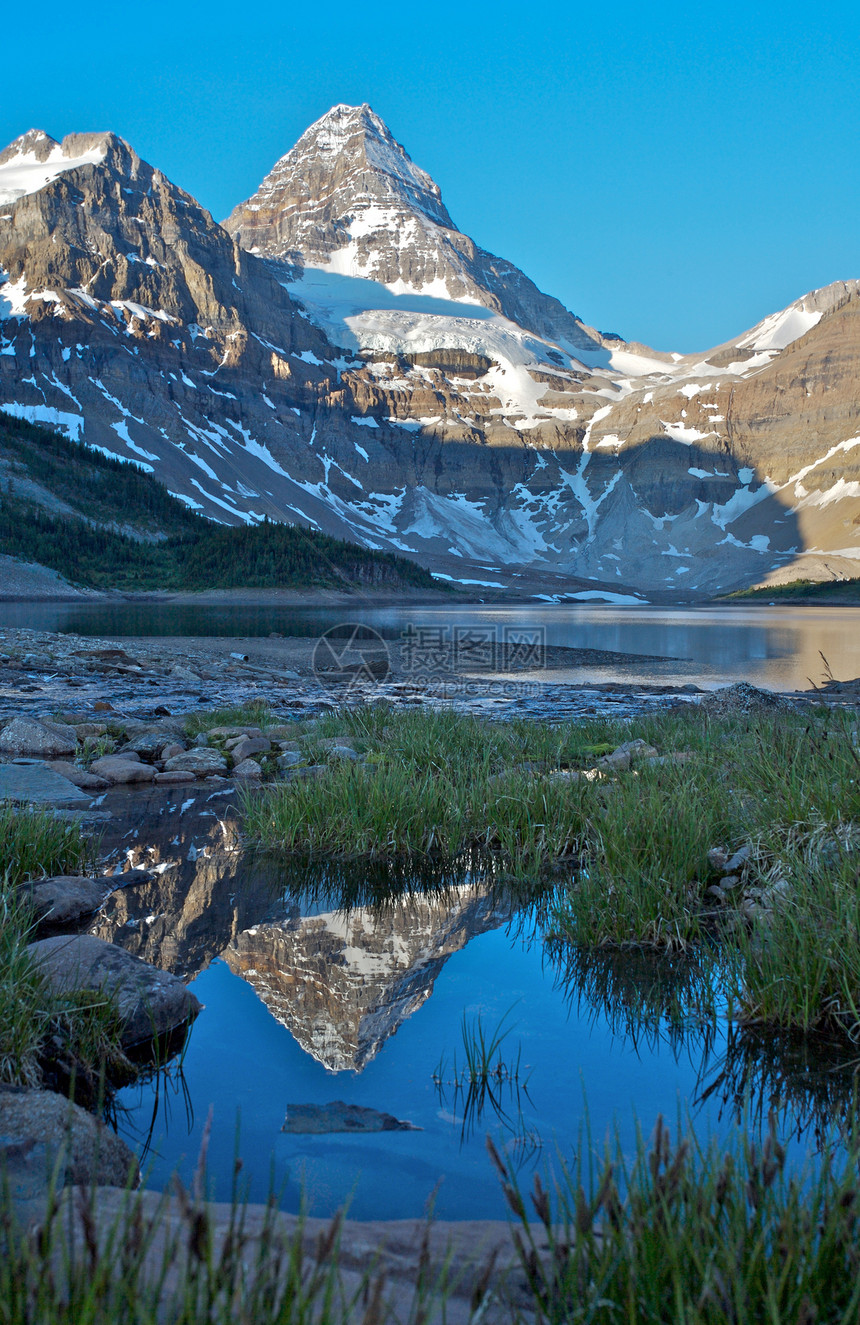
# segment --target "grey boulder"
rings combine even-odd
[[[125,784],[143,782],[152,782],[156,770],[152,766],[141,763],[137,756],[130,753],[123,755],[106,755],[94,761],[90,768],[91,772],[113,784]]]
[[[0,754],[15,757],[33,756],[47,759],[74,753],[77,745],[77,733],[73,727],[59,722],[41,721],[26,717],[15,717],[0,730]]]
[[[178,977],[155,967],[118,947],[92,935],[48,937],[29,945],[28,950],[47,978],[52,989],[59,994],[82,989],[103,990],[115,996],[122,1025],[121,1044],[127,1050],[178,1029],[197,1015],[202,1005]]]
[[[43,1194],[54,1171],[58,1185],[138,1186],[140,1174],[136,1157],[126,1144],[97,1118],[79,1106],[50,1091],[0,1086],[0,1171],[5,1171],[13,1202],[31,1200]]]
[[[227,761],[217,749],[204,747],[195,747],[165,760],[164,771],[169,772],[191,772],[200,778],[212,774],[225,772],[227,768]]]

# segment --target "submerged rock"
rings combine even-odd
[[[371,1108],[337,1101],[326,1104],[290,1104],[281,1131],[290,1133],[313,1134],[423,1130],[410,1122],[397,1119],[393,1115]]]

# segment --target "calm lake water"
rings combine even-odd
[[[707,687],[742,679],[773,689],[805,688],[822,680],[825,670],[824,656],[834,676],[846,680],[860,675],[860,608],[783,606],[621,607],[598,604],[541,604],[509,605],[453,604],[413,607],[362,607],[314,608],[123,603],[85,605],[0,603],[0,626],[20,626],[99,636],[227,636],[231,637],[314,636],[348,620],[368,624],[388,638],[397,639],[407,628],[443,631],[450,640],[456,631],[478,629],[504,641],[509,631],[541,630],[547,644],[649,655],[666,661],[552,672],[551,680],[621,679],[689,682],[693,677]]]
[[[773,1104],[798,1164],[851,1094],[851,1070],[833,1071],[833,1060],[814,1061],[801,1046],[734,1030],[722,1015],[702,1021],[696,1012],[704,997],[697,967],[677,958],[657,963],[641,954],[582,954],[545,938],[551,894],[523,906],[501,886],[457,868],[435,877],[249,856],[238,839],[230,793],[200,788],[109,793],[105,804],[115,810],[102,845],[112,856],[158,867],[158,880],[114,894],[95,932],[187,978],[206,1008],[194,1025],[180,1075],[120,1092],[120,1133],[145,1153],[150,1185],[162,1187],[177,1169],[189,1180],[211,1110],[209,1167],[217,1198],[229,1198],[236,1150],[253,1199],[264,1200],[273,1184],[284,1207],[326,1216],[346,1202],[356,1219],[420,1216],[433,1192],[439,1218],[504,1217],[504,1202],[484,1149],[487,1132],[510,1157],[527,1187],[534,1168],[558,1172],[563,1157],[590,1137],[599,1149],[615,1129],[629,1152],[639,1125],[648,1134],[658,1116],[692,1118],[699,1139],[730,1135],[740,1123],[755,1133]],[[308,1136],[281,1131],[289,1105],[329,1105],[337,1100],[385,1111],[421,1130]],[[509,1027],[500,1055],[520,1076],[477,1101],[454,1084],[463,1059],[463,1023],[475,1027],[479,1017],[486,1031]]]

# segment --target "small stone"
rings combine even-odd
[[[153,780],[155,783],[164,785],[181,784],[193,782],[197,779],[195,773],[188,771],[167,771],[157,772]]]
[[[84,876],[55,876],[39,880],[27,886],[34,906],[41,933],[63,929],[79,924],[83,919],[95,913],[118,884],[107,876],[92,878]]]
[[[736,888],[741,881],[737,875],[732,874],[721,877],[717,885],[721,890],[728,891]]]
[[[227,746],[236,765],[254,755],[268,752],[272,749],[270,740],[262,736],[254,737],[244,735],[227,742]]]
[[[246,758],[234,767],[232,774],[234,778],[244,780],[258,780],[262,779],[263,771],[259,763],[250,758]]]
[[[165,772],[180,771],[184,772],[189,771],[200,777],[204,777],[210,774],[226,772],[227,768],[227,761],[217,749],[196,747],[183,752],[165,761]]]
[[[282,771],[286,771],[294,766],[303,762],[303,755],[298,751],[286,751],[276,758],[276,766]]]
[[[707,854],[707,860],[710,868],[715,872],[724,872],[728,863],[729,856],[724,847],[712,847]]]
[[[41,1198],[46,1193],[54,1173],[57,1186],[75,1185],[85,1187],[92,1185],[125,1188],[130,1176],[133,1187],[139,1183],[139,1170],[136,1157],[127,1145],[100,1120],[81,1107],[50,1091],[4,1086],[0,1088],[0,1170],[4,1171],[13,1201]]]
[[[659,757],[659,751],[640,738],[629,742],[625,742],[610,754],[605,756],[597,761],[599,767],[618,769],[629,769],[636,763],[641,763],[648,759]]]
[[[712,896],[720,902],[725,902],[725,895],[722,889],[716,885],[710,885],[707,890],[707,895]]]
[[[49,761],[46,767],[66,778],[75,786],[81,789],[94,791],[101,790],[110,785],[107,780],[83,769],[77,765],[63,760]]]
[[[127,784],[152,781],[156,772],[151,766],[141,763],[139,759],[132,756],[108,755],[96,760],[91,766],[90,771],[105,779],[112,784]]]
[[[160,758],[164,761],[184,752],[186,748],[184,744],[176,741],[172,741],[163,746],[160,752]]]
[[[331,762],[360,762],[362,758],[352,747],[339,745],[330,748],[328,752],[328,760]]]
[[[748,863],[751,856],[751,847],[747,845],[735,852],[727,862],[725,867],[726,873],[736,873],[741,871]]]

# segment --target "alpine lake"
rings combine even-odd
[[[701,975],[695,956],[631,949],[579,949],[552,937],[552,884],[528,896],[473,858],[418,869],[303,859],[254,850],[242,839],[241,797],[235,788],[204,785],[107,791],[99,800],[104,860],[154,867],[155,881],[113,893],[92,931],[187,979],[204,1006],[180,1058],[115,1098],[117,1130],[140,1152],[148,1186],[162,1188],[176,1171],[189,1182],[206,1132],[213,1197],[230,1199],[240,1156],[239,1190],[260,1201],[274,1191],[284,1209],[325,1216],[345,1205],[356,1219],[402,1219],[433,1209],[443,1219],[503,1218],[506,1203],[484,1147],[488,1133],[527,1187],[533,1171],[557,1175],[574,1146],[602,1149],[616,1135],[629,1153],[661,1114],[673,1129],[690,1125],[701,1143],[738,1132],[761,1136],[773,1109],[792,1164],[803,1165],[828,1144],[856,1089],[855,1065],[828,1045],[738,1025],[718,999],[716,1014],[699,999]],[[127,603],[107,605],[3,605],[2,624],[102,636],[315,636],[348,618],[394,640],[409,628],[539,629],[548,644],[650,655],[661,662],[554,673],[551,681],[692,682],[707,690],[740,679],[775,690],[809,688],[827,675],[848,679],[860,675],[860,614],[852,608],[737,606],[668,609],[587,604],[313,609]],[[498,1039],[495,1074],[481,1088],[470,1087],[463,1070],[470,1038]]]

